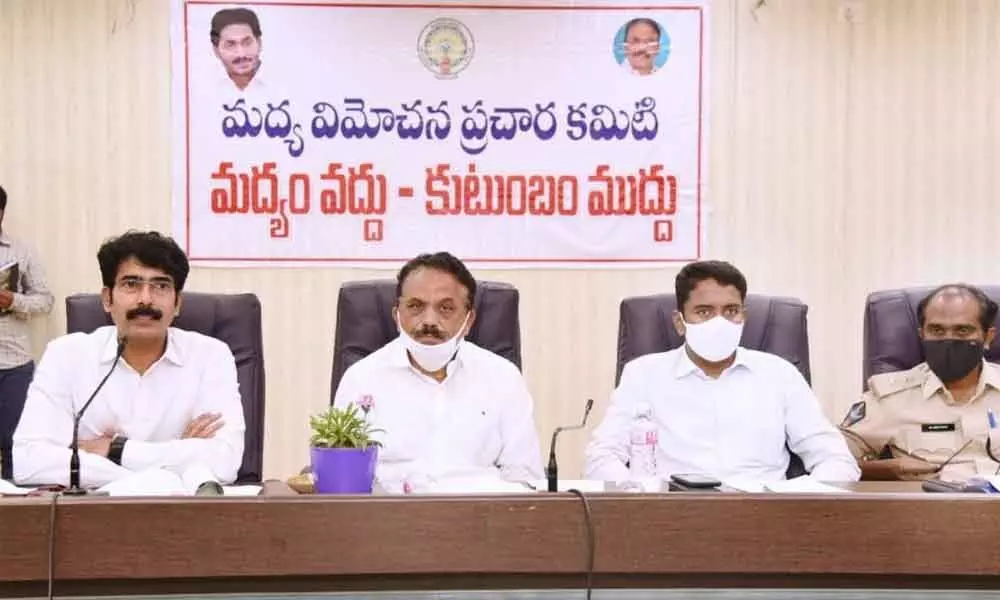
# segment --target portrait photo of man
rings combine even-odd
[[[225,77],[219,85],[229,87],[234,85],[238,91],[245,92],[263,85],[259,75],[261,64],[262,34],[259,19],[255,12],[245,8],[234,8],[219,10],[211,20],[210,38],[215,56],[219,59],[225,71]]]
[[[656,73],[665,62],[669,53],[669,40],[660,24],[649,18],[636,18],[629,21],[617,31],[614,47],[616,60],[621,67],[633,75],[646,76]]]

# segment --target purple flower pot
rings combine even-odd
[[[314,478],[315,491],[319,494],[371,494],[379,447],[373,445],[364,450],[349,448],[311,448],[311,468]]]

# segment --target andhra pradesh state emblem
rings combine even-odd
[[[418,54],[424,66],[441,79],[454,79],[471,61],[474,54],[474,41],[468,28],[462,23],[457,20],[449,18],[439,18],[430,22],[422,31],[418,40]]]

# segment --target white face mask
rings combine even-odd
[[[691,324],[684,321],[686,345],[697,355],[709,362],[719,362],[728,358],[735,352],[740,340],[743,329],[743,323],[733,323],[720,315],[702,323]]]
[[[438,344],[430,345],[421,343],[410,336],[400,324],[397,316],[397,325],[405,346],[413,359],[421,368],[428,372],[435,372],[445,367],[455,355],[459,348],[462,340],[465,327],[471,313],[468,313],[456,335],[450,339]]]

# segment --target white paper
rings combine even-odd
[[[0,479],[0,496],[23,496],[28,494],[33,491],[31,488],[25,488],[19,487],[9,481]]]
[[[621,481],[616,484],[616,490],[632,493],[660,493],[666,491],[665,481],[659,477],[647,477],[641,479]]]
[[[110,496],[176,496],[193,495],[190,491],[186,490],[180,477],[174,473],[163,469],[150,469],[133,473],[118,479],[101,487],[98,491],[105,492]]]
[[[739,491],[749,493],[763,493],[767,491],[766,487],[764,482],[758,480],[742,479],[734,479],[723,481],[723,486]]]
[[[180,474],[182,483],[185,490],[193,495],[203,483],[219,483],[213,473],[206,466],[199,464],[195,464],[187,467]]]
[[[820,493],[852,493],[848,490],[819,482],[807,476],[803,476],[787,480],[766,483],[764,487],[768,491],[778,493],[799,493],[803,494]]]
[[[428,484],[422,489],[417,489],[416,493],[441,494],[503,494],[536,493],[522,483],[506,481],[497,477],[450,477],[434,481]]]
[[[581,492],[587,493],[598,492],[604,492],[606,488],[605,482],[601,480],[559,480],[557,484],[557,488],[559,492],[565,492],[571,489],[575,489]],[[529,482],[538,491],[547,491],[548,487],[548,483],[545,479]]]
[[[196,466],[185,469],[183,476],[165,469],[151,469],[135,472],[103,486],[98,491],[105,492],[111,496],[127,497],[160,496],[193,496],[201,484],[215,480],[206,468]],[[233,496],[258,496],[263,487],[256,485],[243,485],[241,486],[223,486],[224,495]]]
[[[256,485],[232,485],[223,487],[224,495],[228,496],[241,497],[258,496],[262,490],[262,486]]]

